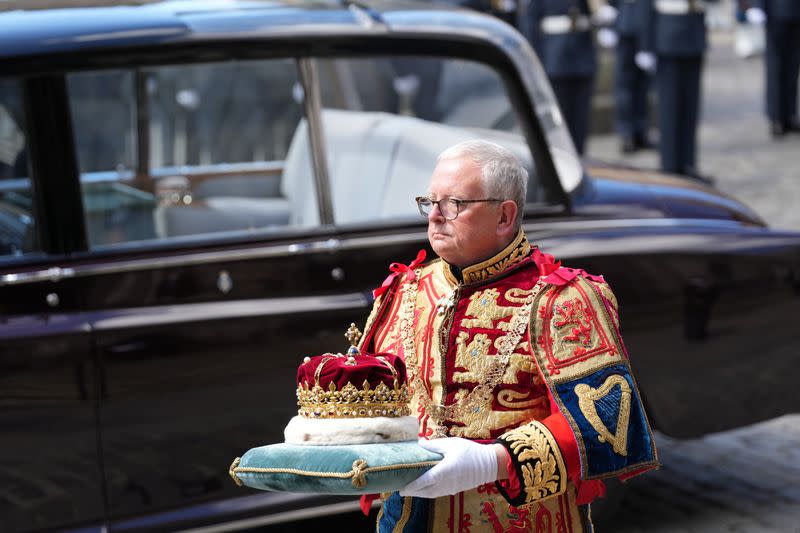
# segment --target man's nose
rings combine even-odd
[[[441,211],[440,206],[439,208],[439,203],[432,203],[431,210],[428,216],[428,220],[432,222],[441,222],[445,220],[445,218]]]

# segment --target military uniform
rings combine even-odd
[[[583,153],[586,139],[588,134],[594,76],[597,68],[595,47],[593,39],[589,6],[587,0],[530,0],[526,10],[525,32],[541,61],[550,81],[576,148],[579,153]]]
[[[760,7],[767,15],[766,26],[766,109],[768,117],[772,124],[773,133],[779,135],[789,131],[800,131],[800,123],[797,106],[798,96],[798,77],[800,73],[800,0],[750,0],[747,4],[751,7]]]
[[[702,0],[645,0],[645,23],[642,27],[642,39],[645,51],[653,52],[657,58],[656,87],[658,98],[661,167],[665,171],[697,176],[696,156],[697,134],[700,106],[702,69],[707,42],[705,19],[706,2]]]
[[[619,11],[614,27],[619,37],[616,48],[615,61],[614,92],[616,128],[618,133],[623,139],[623,149],[649,148],[648,130],[649,126],[648,113],[649,74],[635,64],[635,53],[643,48],[640,43],[641,30],[645,23],[645,5],[648,0],[613,0],[608,3]]]
[[[406,362],[412,394],[411,411],[419,417],[420,436],[429,439],[452,436],[502,444],[509,452],[509,481],[486,484],[451,496],[430,499],[384,494],[378,521],[378,531],[587,531],[585,505],[601,490],[601,477],[628,477],[656,466],[657,460],[653,439],[618,330],[617,302],[603,278],[566,268],[530,245],[521,230],[508,247],[487,261],[460,270],[439,259],[423,265],[421,256],[407,267],[398,264],[382,287],[366,326],[361,350],[401,354]]]

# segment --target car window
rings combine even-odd
[[[40,250],[35,230],[35,219],[32,182],[29,177],[24,118],[21,101],[20,86],[16,80],[0,80],[0,257],[18,256]]]
[[[322,117],[328,161],[334,217],[337,224],[416,219],[420,217],[413,198],[424,193],[438,154],[448,147],[464,140],[479,138],[496,142],[515,151],[530,172],[528,202],[537,202],[543,195],[532,165],[532,156],[520,129],[519,121],[500,75],[490,67],[476,62],[450,58],[418,57],[367,57],[363,58],[340,58],[320,60],[318,68],[323,107]],[[316,216],[316,206],[310,201],[304,208],[306,221]]]
[[[67,77],[81,177],[85,216],[90,245],[94,248],[148,240],[178,240],[209,234],[239,235],[257,232],[275,232],[295,224],[290,218],[284,173],[290,148],[303,115],[303,96],[294,59],[267,60],[152,67],[136,70],[73,73]],[[311,172],[310,160],[293,160],[294,169],[306,168]]]

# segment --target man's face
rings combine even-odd
[[[428,216],[428,237],[433,250],[443,259],[449,263],[459,267],[468,266],[489,258],[498,251],[497,225],[499,217],[498,204],[494,202],[463,204],[460,212],[455,220],[446,220],[436,205]],[[463,200],[483,199],[487,197],[482,183],[480,166],[469,158],[441,160],[435,168],[431,177],[428,194],[432,200],[451,198]]]

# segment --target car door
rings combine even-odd
[[[103,523],[103,490],[96,426],[98,393],[97,369],[86,316],[82,311],[78,288],[70,273],[68,252],[74,242],[73,224],[66,223],[78,197],[71,195],[77,179],[70,151],[62,151],[58,142],[69,127],[62,114],[64,99],[63,85],[57,77],[31,77],[24,82],[14,79],[0,79],[0,435],[0,530],[11,533]]]
[[[279,59],[163,66],[74,73],[68,76],[88,244],[75,267],[97,351],[102,388],[99,414],[111,529],[170,529],[249,513],[308,505],[301,499],[273,494],[253,494],[236,487],[228,475],[228,465],[249,448],[283,440],[283,427],[296,412],[294,379],[297,365],[306,354],[346,349],[345,329],[368,310],[368,298],[344,278],[335,252],[338,244],[333,226],[296,219],[295,213],[317,192],[314,179],[289,193],[289,181],[310,173],[313,155],[294,148],[308,139],[308,98],[296,59]],[[251,496],[244,505],[233,497]]]

